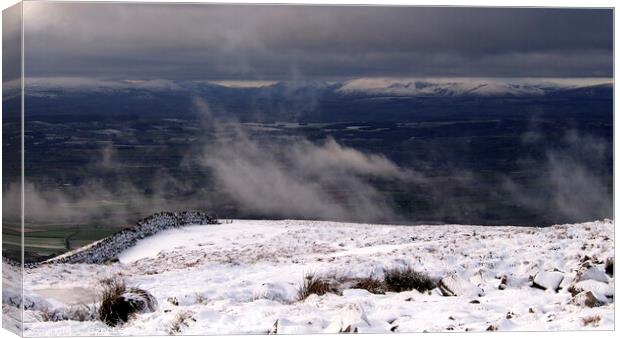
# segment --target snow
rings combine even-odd
[[[153,312],[140,314],[122,326],[111,328],[97,320],[74,320],[44,321],[41,316],[42,306],[33,306],[24,313],[26,336],[55,335],[155,335],[170,334],[170,327],[180,313],[189,317],[181,327],[181,334],[305,333],[353,331],[361,332],[483,331],[492,326],[500,330],[539,330],[614,329],[613,278],[604,283],[598,271],[582,274],[584,261],[604,272],[604,261],[613,255],[613,221],[603,221],[541,228],[531,227],[491,227],[460,225],[423,226],[400,226],[292,220],[278,221],[233,220],[232,224],[194,225],[165,230],[139,241],[119,255],[119,262],[103,264],[45,264],[25,271],[24,279],[26,300],[70,313],[71,306],[96,299],[102,278],[121,277],[130,286],[146,290],[156,298],[159,307]],[[311,295],[303,301],[297,300],[297,291],[307,273],[336,280],[373,276],[382,280],[384,269],[409,266],[456,290],[456,296],[445,297],[436,288],[431,292],[408,291],[397,293],[374,294],[362,289],[344,288],[340,294]],[[531,281],[536,275],[541,283],[560,286],[557,292],[532,287]],[[599,306],[589,307],[585,305],[587,291],[594,293]],[[583,318],[600,315],[599,323],[584,326]],[[580,287],[583,292],[573,297],[570,286]],[[504,279],[505,289],[498,287]]]
[[[202,225],[188,226],[177,229],[164,230],[148,238],[141,240],[138,245],[128,249],[119,255],[119,260],[123,263],[129,263],[144,258],[156,256],[160,252],[166,249],[175,249],[196,250],[203,246],[209,246],[218,243],[225,243],[236,240],[241,241],[243,245],[251,244],[251,240],[256,236],[275,236],[280,232],[284,230],[280,227],[258,226],[255,222],[247,221],[231,227],[230,224],[211,225],[207,226]]]

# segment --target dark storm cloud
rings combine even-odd
[[[116,78],[222,79],[289,79],[299,77],[327,78],[377,76],[536,76],[559,77],[612,75],[612,36],[613,16],[611,10],[575,9],[498,9],[394,7],[191,5],[185,4],[53,3],[27,3],[25,11],[26,71],[29,76],[90,76]]]

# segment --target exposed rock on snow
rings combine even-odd
[[[607,299],[601,297],[594,293],[590,291],[584,291],[574,296],[572,300],[574,304],[588,307],[592,308],[593,307],[598,307],[603,305],[607,303]]]
[[[450,275],[440,280],[437,286],[439,290],[443,296],[460,296],[475,297],[479,297],[484,295],[484,291],[479,287],[464,279],[455,274]]]
[[[557,271],[541,271],[534,277],[532,286],[535,287],[540,288],[544,290],[552,290],[558,292],[560,285],[564,278],[564,273]]]
[[[508,276],[504,275],[500,278],[500,282],[497,289],[504,290],[507,288],[508,282]]]
[[[157,309],[157,300],[147,291],[136,287],[128,288],[121,282],[112,282],[112,284],[107,285],[103,295],[103,300],[99,307],[99,318],[108,325],[113,326],[125,323],[133,316],[140,313],[153,312]]]
[[[614,293],[613,287],[606,283],[601,282],[594,280],[584,280],[579,282],[578,282],[571,286],[571,293],[579,293],[585,291],[589,291],[594,293],[598,295],[601,295],[605,297],[613,297]]]
[[[609,257],[606,259],[605,266],[605,270],[606,274],[612,277],[614,276],[614,257]]]
[[[358,304],[346,304],[336,313],[333,320],[324,331],[326,333],[349,333],[358,332],[359,327],[368,327],[371,325],[362,306]]]
[[[605,272],[599,269],[595,266],[584,266],[577,272],[576,281],[592,280],[597,281],[604,283],[607,283],[609,279]]]

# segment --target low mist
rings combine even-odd
[[[560,214],[563,218],[575,221],[585,221],[613,217],[613,186],[608,184],[611,173],[612,164],[609,155],[612,150],[608,142],[601,138],[569,131],[561,139],[557,144],[546,149],[539,173],[531,187],[525,187],[513,179],[505,178],[503,188],[506,192],[508,197],[527,208],[543,212]],[[534,132],[523,137],[523,143],[539,147],[538,141],[544,140],[544,135]],[[527,159],[523,159],[523,168],[527,169],[527,165],[536,164]]]
[[[286,136],[276,139],[268,139],[250,135],[244,130],[242,125],[234,121],[222,121],[214,118],[206,102],[197,99],[197,106],[204,114],[206,123],[216,130],[216,137],[214,142],[205,146],[200,156],[200,163],[211,169],[217,186],[245,209],[265,217],[318,219],[375,222],[395,221],[401,218],[393,208],[393,204],[388,195],[378,190],[370,181],[377,180],[397,180],[405,182],[419,179],[418,174],[402,168],[381,154],[365,153],[342,145],[332,138],[328,138],[317,144],[299,136]]]

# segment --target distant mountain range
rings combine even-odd
[[[157,80],[141,81],[135,80],[107,81],[72,78],[54,79],[29,79],[26,83],[26,111],[29,116],[56,116],[60,115],[109,117],[132,116],[159,116],[174,117],[197,116],[209,112],[251,121],[305,121],[398,120],[441,115],[450,106],[450,114],[461,112],[478,112],[514,109],[506,106],[508,101],[512,106],[527,105],[530,111],[533,104],[539,112],[567,108],[575,110],[575,101],[595,101],[587,106],[587,110],[597,109],[597,104],[604,102],[611,107],[613,92],[613,81],[609,79],[511,79],[507,80],[489,79],[398,79],[374,78],[356,79],[342,82],[332,81],[269,82],[263,81],[179,81]],[[19,96],[6,89],[3,100],[4,105],[17,104]]]
[[[347,94],[382,95],[387,95],[417,97],[458,97],[468,96],[491,97],[517,97],[538,96],[550,94],[555,94],[568,91],[586,91],[612,89],[612,82],[606,82],[602,80],[589,80],[581,82],[554,82],[546,80],[541,81],[525,80],[508,80],[478,79],[474,80],[462,79],[430,80],[386,79],[358,79],[343,83],[336,91]]]

